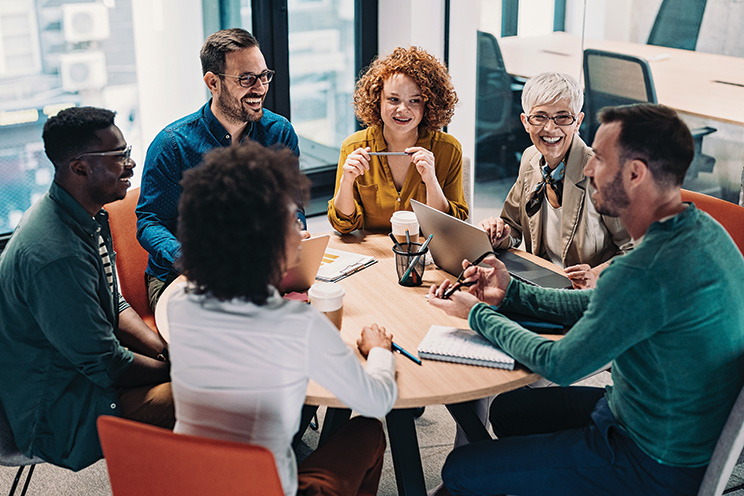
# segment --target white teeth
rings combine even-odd
[[[546,142],[552,144],[556,143],[561,140],[561,137],[552,137],[542,136],[541,139]]]

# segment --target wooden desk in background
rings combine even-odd
[[[420,366],[403,356],[396,353],[397,377],[399,395],[393,410],[386,418],[399,495],[422,495],[426,493],[419,449],[414,420],[414,408],[430,405],[444,404],[456,420],[464,429],[470,440],[490,438],[486,430],[477,418],[470,402],[521,387],[536,381],[540,377],[519,366],[512,371],[426,360]],[[448,316],[440,310],[430,306],[425,297],[430,285],[452,276],[432,265],[426,266],[423,286],[411,288],[398,285],[391,241],[386,235],[358,233],[347,235],[332,234],[328,247],[372,256],[379,262],[339,282],[345,290],[343,323],[341,334],[345,342],[354,349],[363,326],[375,323],[385,327],[399,345],[413,353],[431,325],[436,324],[464,328],[468,327],[467,321]],[[324,420],[321,441],[349,416],[348,408],[328,391],[312,381],[308,387],[306,405],[330,407]],[[158,328],[167,340],[167,318],[164,305],[159,304],[156,310]],[[549,262],[524,252],[519,253],[544,266],[554,268]],[[167,302],[172,284],[161,297],[160,302]]]
[[[584,48],[592,48],[638,56],[648,60],[653,76],[658,102],[673,108],[680,112],[744,127],[744,58],[735,57],[635,43],[586,39]],[[531,37],[506,37],[498,39],[507,72],[511,75],[528,78],[546,71],[556,71],[570,74],[580,80],[583,60],[583,54],[580,37],[564,32],[554,32],[548,35]]]

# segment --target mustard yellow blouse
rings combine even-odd
[[[390,231],[390,219],[394,211],[411,210],[410,199],[426,203],[426,187],[414,164],[410,165],[402,187],[399,192],[395,186],[386,156],[372,156],[370,162],[370,170],[357,177],[354,186],[355,212],[348,216],[339,213],[335,208],[333,198],[328,203],[328,218],[333,228],[342,233],[347,233],[357,229],[376,231]],[[436,176],[445,196],[449,203],[449,214],[464,220],[468,215],[468,206],[464,198],[462,179],[462,152],[460,143],[450,135],[439,131],[422,134],[415,145],[429,150],[434,154]],[[340,179],[343,173],[343,165],[348,155],[360,147],[370,147],[372,151],[388,151],[380,126],[372,126],[353,134],[344,141],[341,147],[334,194],[338,191]]]

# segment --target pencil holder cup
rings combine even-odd
[[[394,246],[393,249],[395,255],[398,280],[399,284],[405,286],[420,286],[423,282],[423,276],[425,268],[425,259],[428,248],[421,250],[422,243],[400,243],[401,250]]]

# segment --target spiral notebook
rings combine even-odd
[[[416,350],[420,358],[496,368],[514,370],[515,360],[486,339],[470,329],[462,329],[432,325]]]

